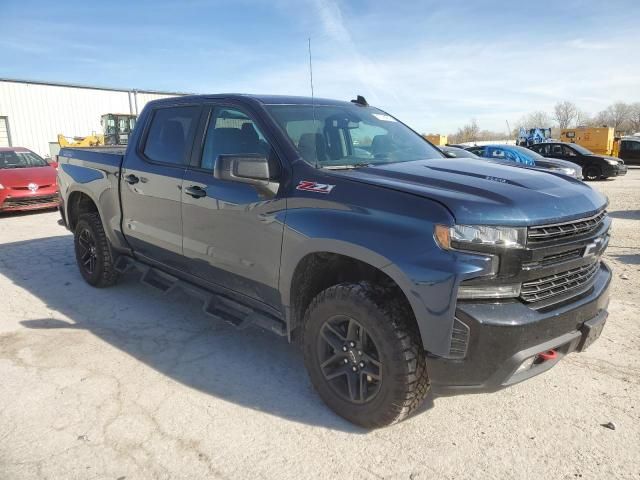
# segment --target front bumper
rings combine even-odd
[[[602,262],[591,289],[577,298],[551,308],[536,310],[518,301],[500,303],[458,303],[456,317],[469,328],[468,343],[465,357],[461,360],[431,357],[426,361],[434,393],[442,395],[494,391],[519,382],[543,372],[555,365],[563,357],[581,347],[590,324],[601,324],[606,321],[611,270]],[[557,352],[557,357],[522,372],[515,373],[524,360],[537,354],[552,349]]]
[[[27,190],[12,190],[1,192],[0,199],[0,212],[21,211],[55,208],[59,205],[59,195],[56,189],[47,189],[49,188],[35,192],[31,192]]]
[[[611,177],[622,176],[626,175],[628,170],[627,165],[623,164],[616,165],[607,165],[602,173],[606,177]]]

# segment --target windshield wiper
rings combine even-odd
[[[361,168],[374,166],[376,164],[364,162],[360,162],[360,163],[340,165],[329,165],[321,167],[324,169],[337,170],[347,170]]]

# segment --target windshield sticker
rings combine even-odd
[[[309,191],[318,193],[329,194],[336,185],[323,184],[311,181],[300,181],[296,188],[298,190],[305,191]]]
[[[392,117],[388,115],[383,114],[379,114],[373,113],[372,115],[379,120],[383,121],[392,122],[396,122],[396,120]]]

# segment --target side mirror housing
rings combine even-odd
[[[260,185],[268,185],[270,178],[269,163],[266,156],[254,154],[246,154],[230,155],[219,155],[214,170],[214,177],[218,179]]]

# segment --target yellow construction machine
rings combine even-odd
[[[102,134],[94,134],[82,137],[67,137],[62,134],[58,134],[58,143],[61,148],[65,147],[82,148],[101,146],[122,145],[127,145],[129,137],[135,125],[137,116],[130,114],[119,114],[109,113],[101,116]]]

